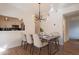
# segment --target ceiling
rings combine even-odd
[[[34,14],[39,12],[39,8],[38,3],[0,3],[0,10],[1,12],[5,12],[5,11],[14,9],[22,12],[27,14],[31,13],[35,13]],[[41,3],[40,8],[41,15],[42,14],[48,14],[48,12],[50,8],[49,6],[51,5],[48,3]]]
[[[38,13],[38,3],[0,3],[0,11],[4,11],[8,9],[9,9],[9,10],[13,8],[15,9],[16,8],[19,12],[19,10],[25,13],[31,12],[32,13]],[[79,5],[78,3],[41,3],[40,8],[41,13],[43,14],[47,14],[49,11],[51,7],[52,7],[57,10],[60,9],[66,8],[71,6],[78,5]],[[11,7],[12,8],[10,8],[10,7]]]
[[[0,3],[0,7],[6,8],[7,6],[12,6],[15,7],[23,11],[30,11],[30,10],[35,10],[35,11],[38,10],[38,3]],[[62,9],[62,8],[66,8],[66,7],[72,6],[72,5],[79,5],[78,3],[41,3],[41,6],[40,7],[42,11],[48,11],[50,8],[51,5],[53,8],[56,8],[56,9]],[[35,9],[36,9],[36,10]]]
[[[79,3],[54,3],[52,4],[54,8],[59,9],[67,8],[68,7],[72,6],[79,5]]]

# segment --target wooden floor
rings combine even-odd
[[[31,55],[30,52],[30,47],[32,46],[28,45],[27,48],[28,49],[25,49],[22,47],[21,46],[19,47],[12,48],[5,51],[1,53],[0,51],[1,56],[2,55]],[[43,55],[48,55],[48,47],[47,45],[44,49],[43,47],[40,54]],[[38,49],[34,49],[33,54],[34,55],[38,55]],[[51,50],[51,54],[53,55],[58,52],[57,50],[55,51]]]
[[[59,52],[56,53],[56,55],[79,55],[79,40],[69,40],[71,41],[66,41],[68,42],[64,43],[64,48],[61,48]]]
[[[51,50],[51,55],[79,55],[79,41],[73,41],[71,40],[67,42],[63,45],[65,46],[60,46],[60,49],[57,51],[55,51]],[[7,50],[3,52],[0,52],[1,55],[31,55],[30,52],[30,47],[32,46],[28,45],[27,48],[27,49],[22,48],[24,47],[20,47],[22,46],[13,48]],[[43,55],[48,55],[48,47],[47,45],[44,49],[43,47],[40,54]],[[38,49],[34,49],[33,54],[34,55],[40,55],[38,53]],[[51,49],[52,49],[52,48],[51,47]],[[55,52],[55,53],[54,54],[54,52]]]
[[[79,40],[71,40],[69,41],[64,44],[64,48],[63,53],[65,55],[79,55]]]

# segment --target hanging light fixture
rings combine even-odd
[[[38,3],[39,7],[39,20],[41,20],[40,17],[40,3]]]
[[[36,15],[35,16],[37,20],[45,20],[47,18],[43,18],[43,15],[41,13],[41,3],[38,3],[38,14]]]

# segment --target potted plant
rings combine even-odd
[[[42,28],[40,28],[40,32],[44,32]]]

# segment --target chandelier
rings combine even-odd
[[[45,19],[43,15],[41,15],[41,7],[40,9],[41,3],[38,3],[38,9],[39,7],[38,12],[39,13],[35,15],[35,18],[38,20],[45,20],[46,18]]]

